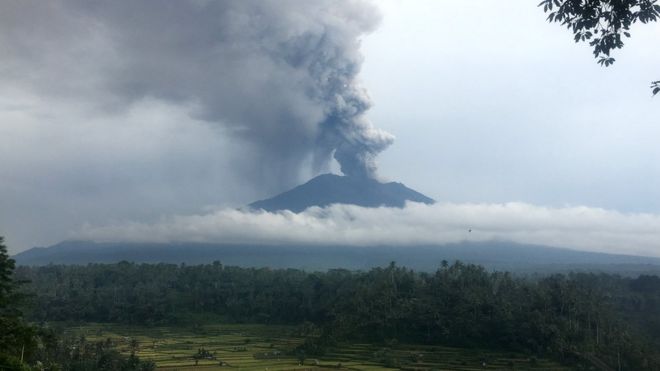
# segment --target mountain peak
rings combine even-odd
[[[433,204],[434,200],[397,182],[382,183],[372,178],[352,176],[341,176],[333,174],[322,174],[297,187],[268,199],[257,201],[247,205],[251,208],[269,211],[288,210],[298,213],[312,206],[324,207],[333,204],[348,204],[369,207],[387,206],[392,207],[404,207],[406,201],[420,202],[428,204]]]

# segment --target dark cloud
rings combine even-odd
[[[120,2],[70,0],[53,2],[27,1],[4,2],[1,8],[0,30],[4,67],[1,78],[59,99],[71,99],[99,110],[121,111],[146,97],[174,103],[194,105],[193,116],[222,127],[230,135],[243,141],[248,146],[247,157],[236,166],[255,184],[268,184],[274,190],[297,183],[303,166],[312,163],[315,171],[325,170],[333,153],[345,174],[372,176],[375,171],[374,157],[391,143],[392,136],[375,128],[363,115],[370,106],[369,97],[356,79],[361,65],[360,38],[378,25],[379,15],[375,7],[362,1],[194,1],[165,2],[150,0]]]

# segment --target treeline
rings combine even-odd
[[[508,273],[490,272],[479,266],[444,262],[435,273],[416,272],[396,265],[359,272],[344,270],[311,273],[292,269],[281,270],[229,267],[220,263],[192,266],[164,264],[152,265],[121,262],[110,265],[19,267],[15,277],[31,282],[23,288],[32,298],[30,319],[36,321],[92,321],[147,325],[192,323],[210,319],[221,321],[298,324],[309,321],[322,329],[323,335],[313,344],[309,344],[310,351],[317,351],[337,340],[362,340],[380,342],[403,341],[469,347],[475,346],[527,352],[541,356],[550,356],[567,362],[594,357],[616,369],[642,370],[660,368],[660,277],[643,275],[634,279],[605,274],[586,274],[554,275],[537,279],[516,278]]]
[[[155,363],[141,360],[135,354],[135,348],[128,357],[121,354],[110,340],[102,342],[89,342],[83,337],[64,336],[61,332],[43,325],[37,325],[24,320],[22,309],[26,298],[19,290],[21,281],[17,281],[14,275],[15,263],[8,255],[2,236],[0,236],[0,371],[58,371],[62,370],[73,371],[103,370],[110,371],[150,371],[155,369]]]

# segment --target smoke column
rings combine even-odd
[[[12,72],[2,78],[16,80],[41,94],[79,101],[101,110],[127,110],[131,104],[147,98],[194,106],[193,117],[207,121],[247,144],[251,156],[238,165],[253,181],[287,186],[297,181],[304,166],[310,163],[315,173],[326,169],[333,155],[345,175],[373,177],[376,169],[374,158],[392,142],[392,135],[374,127],[364,116],[371,104],[365,90],[356,79],[361,67],[360,38],[375,29],[381,18],[373,4],[364,1],[306,0],[161,1],[151,0],[124,1],[56,0],[47,2],[26,0],[3,2],[0,6],[0,49],[3,53],[2,67]]]

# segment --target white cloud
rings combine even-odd
[[[581,250],[651,256],[660,256],[660,214],[626,213],[582,206],[570,206],[553,208],[521,203],[489,204],[466,204],[440,203],[433,205],[410,203],[404,208],[367,208],[349,205],[335,205],[325,208],[312,207],[298,214],[287,211],[274,213],[229,209],[221,209],[207,214],[166,217],[156,223],[127,222],[108,226],[86,226],[72,237],[105,241],[126,241],[155,242],[184,241],[269,244],[284,243],[313,245],[336,244],[361,246],[390,245],[442,244],[467,240],[472,241],[504,240],[516,242],[571,248]]]

